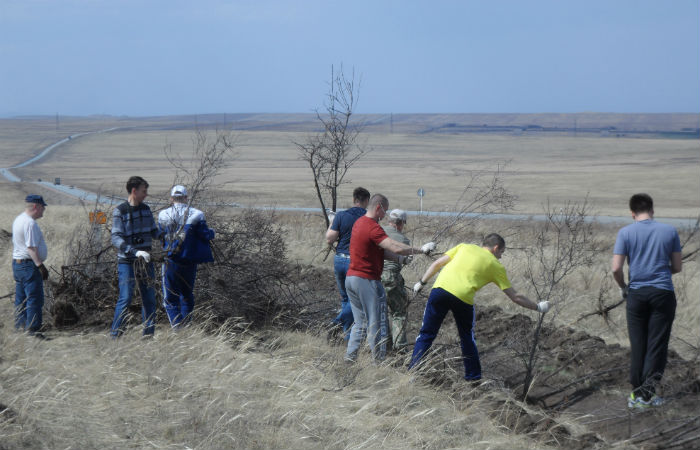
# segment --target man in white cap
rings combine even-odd
[[[215,232],[207,226],[204,213],[188,204],[188,193],[186,187],[181,185],[175,185],[171,191],[171,198],[172,206],[160,212],[158,218],[158,225],[164,237],[164,249],[167,253],[162,269],[163,283],[164,306],[172,328],[178,328],[187,324],[194,307],[194,296],[193,292],[197,269],[197,264],[214,261],[209,241],[214,238]]]
[[[392,345],[395,350],[400,349],[408,345],[406,335],[405,324],[407,312],[408,300],[408,296],[406,295],[404,279],[400,273],[404,264],[397,261],[384,259],[384,269],[381,276],[381,280],[386,293],[390,319],[390,330],[392,337]],[[402,232],[407,220],[407,216],[405,211],[400,209],[392,209],[388,216],[388,225],[382,226],[388,237],[403,244],[410,245],[410,241]],[[406,263],[410,262],[409,258]]]
[[[27,330],[29,334],[41,338],[45,338],[39,331],[42,325],[42,310],[44,302],[43,281],[47,279],[49,274],[43,263],[47,257],[47,247],[42,233],[36,221],[42,217],[47,205],[41,195],[27,195],[25,200],[26,204],[25,211],[16,217],[12,225],[13,257],[12,265],[15,282],[15,329],[20,330]]]

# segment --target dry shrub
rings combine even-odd
[[[59,328],[79,324],[96,324],[109,323],[118,297],[118,281],[116,259],[116,251],[110,241],[110,233],[106,225],[78,225],[65,248],[66,259],[64,264],[60,266],[59,280],[50,282],[49,301],[53,303],[51,309],[54,325]]]
[[[305,328],[321,322],[323,318],[330,316],[332,307],[326,300],[334,289],[333,278],[321,270],[289,262],[286,257],[287,251],[283,228],[278,222],[274,211],[247,209],[226,222],[214,226],[217,234],[213,244],[216,262],[203,266],[198,275],[196,297],[202,300],[202,306],[217,320],[225,320],[231,317],[236,317],[254,325],[279,325]]]
[[[211,223],[217,234],[212,244],[216,262],[199,266],[195,292],[198,317],[210,317],[219,324],[233,317],[255,326],[274,325],[308,328],[331,316],[334,305],[327,301],[334,289],[333,277],[322,270],[290,263],[286,257],[286,244],[282,227],[278,222],[274,211],[247,209],[238,214]],[[83,226],[76,229],[67,247],[65,264],[61,266],[59,281],[53,283],[54,303],[51,308],[55,327],[75,325],[104,325],[111,321],[118,294],[118,280],[115,248],[111,246],[108,227]],[[131,308],[135,321],[140,319],[140,296],[135,295]],[[158,275],[155,281],[156,296],[162,297],[161,281]],[[154,251],[153,257],[159,264],[163,255]]]

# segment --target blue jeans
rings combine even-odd
[[[353,315],[345,285],[346,277],[350,264],[350,259],[351,258],[337,254],[334,257],[334,270],[337,287],[341,297],[341,308],[339,313],[333,321],[333,323],[341,324],[342,325],[346,341],[349,337],[349,331],[354,321],[353,319]]]
[[[413,354],[409,365],[409,369],[416,365],[429,349],[437,335],[441,325],[448,311],[452,311],[458,330],[466,380],[481,380],[481,367],[473,331],[475,319],[474,308],[448,292],[440,288],[432,288],[426,306],[420,331],[415,344]]]
[[[12,266],[15,283],[15,328],[19,330],[26,330],[32,333],[38,331],[42,325],[42,310],[44,303],[43,280],[39,270],[31,259],[17,264],[13,258]]]
[[[116,305],[114,317],[111,329],[111,333],[112,337],[119,337],[124,331],[123,323],[133,296],[137,281],[142,301],[142,320],[144,324],[143,335],[153,335],[155,328],[155,320],[156,308],[154,282],[154,267],[152,263],[145,263],[146,273],[135,277],[134,265],[139,264],[145,264],[139,261],[132,263],[118,263],[119,292],[119,298]]]
[[[163,295],[164,301],[163,305],[166,311],[171,327],[175,328],[186,325],[189,320],[189,317],[194,307],[194,298],[193,291],[197,270],[197,264],[178,264],[166,258],[162,268],[163,278]]]

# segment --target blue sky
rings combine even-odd
[[[357,112],[368,113],[647,112],[700,112],[700,9],[698,0],[486,0],[480,1],[282,0],[166,0],[0,0],[0,116],[25,114],[122,115],[196,114],[230,112],[309,112],[322,105],[332,65],[353,69],[362,82]]]

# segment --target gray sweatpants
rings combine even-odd
[[[366,336],[375,361],[379,362],[384,360],[386,356],[387,320],[387,312],[386,295],[381,280],[371,280],[355,276],[348,276],[345,283],[354,319],[354,323],[351,330],[347,348],[346,359],[356,361],[358,351]]]

